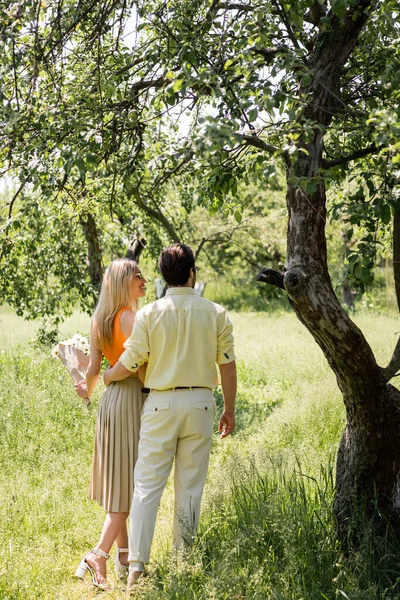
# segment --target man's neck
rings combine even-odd
[[[168,286],[168,289],[181,288],[194,288],[195,281],[191,275],[188,280],[185,284],[179,285],[174,285]]]

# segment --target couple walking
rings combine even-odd
[[[112,365],[103,376],[107,387],[100,404],[92,469],[90,497],[99,501],[107,513],[101,536],[96,547],[84,557],[76,573],[81,578],[89,569],[94,586],[106,589],[106,561],[113,543],[117,542],[116,571],[121,576],[129,570],[128,590],[139,580],[149,559],[159,503],[174,461],[175,507],[173,529],[175,545],[179,548],[190,546],[197,529],[202,494],[207,473],[216,407],[212,392],[217,383],[216,363],[219,368],[225,407],[218,424],[222,439],[233,432],[235,423],[236,368],[231,324],[225,311],[221,306],[195,295],[196,270],[194,252],[185,244],[174,244],[162,252],[159,258],[159,269],[168,286],[166,296],[137,311],[137,299],[145,294],[145,279],[134,261],[123,259],[112,262],[105,273],[98,305],[92,319],[90,349],[91,361],[84,384],[76,388],[81,397],[90,396],[99,376],[101,360],[103,353]],[[126,523],[130,514],[129,547]]]

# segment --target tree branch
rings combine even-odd
[[[273,2],[283,22],[289,36],[293,44],[300,51],[301,47],[293,31],[291,26],[290,21],[283,6],[278,0],[274,0]]]
[[[146,245],[147,241],[143,238],[135,238],[130,244],[125,256],[127,258],[135,261],[138,262],[140,257],[141,253]]]
[[[152,80],[140,80],[131,85],[131,97],[134,98],[137,96],[139,91],[144,90],[151,88],[159,88],[163,86],[166,82],[165,77],[159,77],[158,79]]]
[[[322,161],[322,168],[328,169],[338,165],[345,164],[353,160],[364,157],[377,152],[378,148],[375,144],[371,144],[371,145],[363,149],[356,151],[352,154],[327,161],[324,158]]]
[[[27,181],[28,180],[24,180],[21,184],[17,191],[15,193],[9,204],[9,208],[8,219],[11,219],[12,215],[13,206],[16,200],[23,189]]]
[[[251,12],[255,10],[260,7],[260,5],[256,6],[252,6],[239,3],[231,3],[227,2],[227,3],[222,2],[224,3],[219,3],[215,6],[215,10],[221,10],[219,9],[230,10],[238,10],[246,12]]]
[[[272,154],[274,153],[283,154],[284,152],[279,148],[267,143],[260,138],[256,135],[238,134],[238,137],[248,145],[251,145],[264,151]]]
[[[153,208],[144,202],[140,196],[140,192],[132,194],[136,199],[137,204],[139,208],[143,210],[147,215],[161,223],[165,229],[169,234],[173,242],[180,242],[180,239],[173,226],[169,221],[160,211]]]
[[[102,267],[102,251],[100,245],[99,233],[97,225],[93,216],[90,212],[85,215],[79,215],[79,222],[81,226],[87,243],[88,253],[88,271],[91,284],[93,288],[93,302],[97,301],[97,296],[100,289],[103,276]]]
[[[273,285],[277,287],[286,291],[283,283],[284,279],[283,273],[279,271],[272,269],[268,268],[264,268],[257,274],[256,280],[264,283]]]
[[[196,260],[204,245],[207,240],[203,237],[200,242],[194,254]]]
[[[181,162],[172,169],[163,173],[159,178],[155,180],[154,184],[151,186],[151,190],[155,189],[166,183],[169,179],[178,173],[183,166],[189,162],[193,158],[194,154],[194,150],[188,150],[185,155]]]
[[[396,346],[391,359],[387,367],[382,369],[382,373],[384,378],[386,382],[390,381],[400,368],[400,337],[397,342]]]
[[[277,54],[283,53],[287,53],[291,50],[287,46],[283,45],[274,46],[269,48],[263,47],[258,48],[254,46],[250,48],[254,53],[262,56],[267,64],[271,63]]]

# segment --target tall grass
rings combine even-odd
[[[344,554],[336,538],[332,509],[335,453],[344,423],[344,412],[335,381],[319,349],[293,315],[273,316],[262,314],[233,314],[239,375],[237,434],[222,442],[215,436],[199,534],[193,551],[181,557],[170,553],[172,494],[170,481],[160,511],[152,553],[153,565],[145,586],[139,586],[137,597],[149,599],[229,599],[240,598],[269,599],[400,598],[397,582],[400,572],[400,555],[396,544],[388,540],[375,541],[366,526],[361,550]],[[102,509],[87,498],[97,405],[101,395],[101,384],[95,392],[92,409],[87,410],[73,392],[72,382],[60,363],[29,343],[35,329],[4,310],[1,314],[0,391],[0,600],[49,599],[80,600],[96,596],[89,584],[74,580],[73,573],[83,554],[97,541],[104,517]],[[362,316],[362,325],[382,364],[388,361],[395,341],[396,322],[391,318]],[[77,314],[64,326],[63,335],[88,331],[88,319]],[[101,597],[124,598],[123,586],[115,581],[110,564],[110,580],[115,588]],[[13,344],[9,342],[9,332],[2,333],[7,326],[12,328]],[[221,411],[221,394],[215,393]]]

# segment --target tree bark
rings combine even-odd
[[[128,258],[137,262],[139,262],[139,259],[141,254],[143,250],[146,245],[146,241],[144,238],[138,239],[140,238],[135,238],[131,243],[126,253],[126,258]]]
[[[93,303],[96,302],[101,285],[103,275],[102,262],[102,254],[97,227],[93,217],[89,212],[84,216],[80,215],[79,219],[88,247],[88,270],[90,281],[93,291]]]
[[[398,308],[400,312],[400,211],[396,209],[394,213],[393,224],[393,270],[394,276],[395,290]]]
[[[319,345],[336,376],[346,409],[347,423],[339,448],[337,463],[335,510],[340,523],[346,525],[362,505],[372,512],[375,506],[392,516],[396,523],[400,525],[400,393],[388,383],[382,370],[377,364],[371,349],[359,328],[352,322],[335,295],[328,272],[325,230],[326,214],[326,197],[324,181],[320,175],[322,165],[323,133],[331,121],[336,99],[339,95],[338,82],[341,72],[357,41],[360,31],[368,16],[370,2],[359,0],[347,13],[343,20],[331,17],[332,30],[323,32],[309,63],[313,78],[310,84],[299,92],[299,97],[308,97],[309,101],[303,112],[305,122],[315,124],[311,135],[300,140],[301,149],[292,162],[287,164],[287,206],[288,210],[287,257],[283,283],[295,312]],[[312,194],[299,187],[296,181],[312,181],[318,184]],[[278,285],[268,272],[261,280]]]

